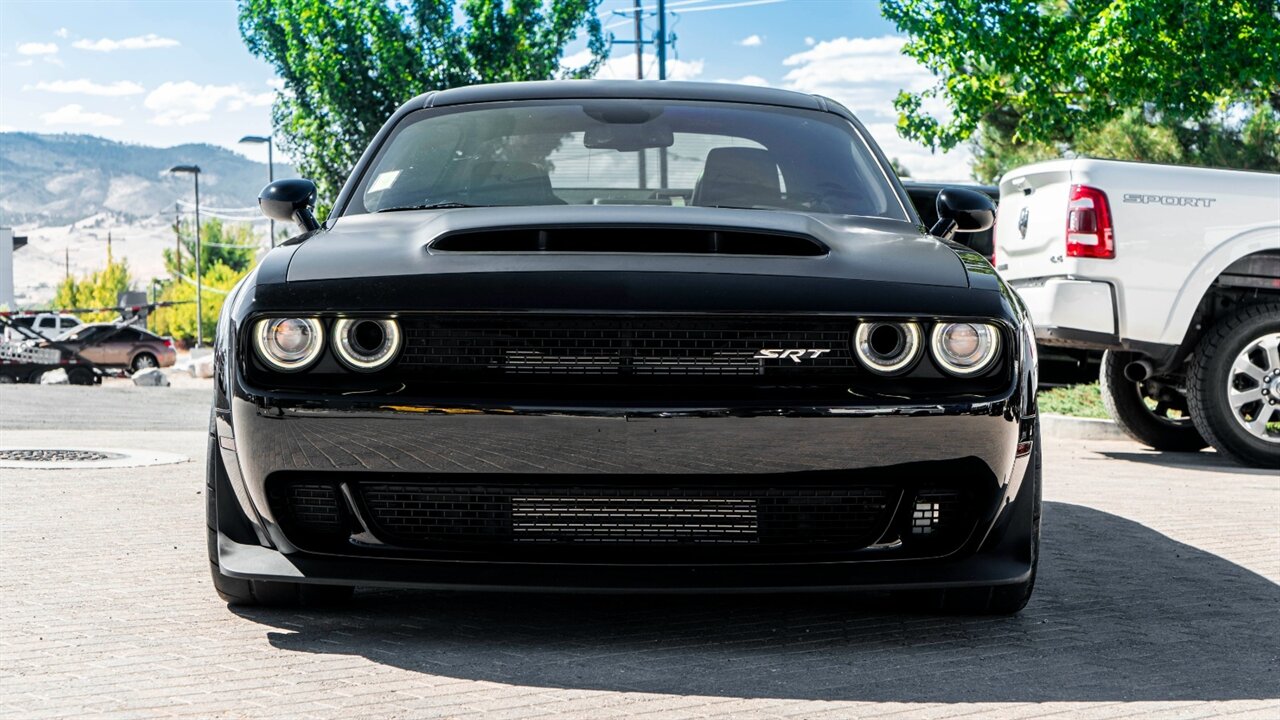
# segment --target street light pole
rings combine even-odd
[[[196,318],[197,340],[196,348],[203,348],[202,279],[202,261],[201,228],[199,208],[199,175],[201,171],[197,165],[181,165],[172,167],[169,172],[174,173],[190,173],[194,176],[195,199],[195,206],[196,240],[194,264],[197,295],[196,299],[197,309]]]
[[[269,183],[274,181],[273,142],[272,136],[245,136],[240,139],[239,143],[256,144],[266,143],[268,152],[268,175]],[[275,248],[274,218],[269,221],[270,247]]]

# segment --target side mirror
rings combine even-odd
[[[937,194],[936,207],[939,220],[929,231],[932,235],[950,240],[956,232],[980,232],[991,228],[995,221],[996,206],[988,196],[981,192],[960,188],[945,188]]]
[[[258,197],[261,212],[269,218],[286,222],[295,222],[307,233],[320,227],[314,216],[313,210],[317,199],[317,192],[314,182],[304,179],[285,179],[275,181],[263,188]]]

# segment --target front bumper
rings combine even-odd
[[[699,591],[868,588],[985,585],[1022,582],[1030,570],[1018,521],[1035,418],[1023,417],[1015,397],[947,406],[779,408],[681,408],[449,407],[328,402],[322,405],[240,396],[218,414],[214,429],[229,502],[221,502],[213,540],[221,572],[234,577],[342,584],[453,588]],[[887,530],[874,547],[822,555],[753,555],[751,550],[695,548],[689,552],[617,553],[606,547],[584,556],[521,548],[472,553],[397,546],[376,529],[356,528],[349,543],[318,548],[299,541],[272,495],[272,479],[303,477],[336,483],[359,513],[359,484],[393,478],[428,483],[522,483],[533,486],[608,487],[611,483],[668,482],[685,488],[732,478],[775,486],[804,485],[815,476],[827,483],[880,483],[899,493],[894,503],[909,503],[911,487],[940,477],[978,498],[964,536],[931,553],[904,551]]]

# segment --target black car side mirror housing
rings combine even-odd
[[[264,215],[273,219],[287,222],[291,221],[297,223],[305,233],[321,227],[314,217],[314,208],[317,197],[316,185],[308,179],[282,179],[270,183],[260,192],[258,200],[260,208]]]
[[[995,205],[989,197],[983,193],[963,188],[945,188],[937,194],[936,207],[939,220],[929,231],[934,236],[950,239],[958,232],[979,232],[989,229],[994,225],[996,209]]]

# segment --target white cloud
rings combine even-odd
[[[17,131],[15,127],[7,125],[0,125],[0,133],[12,132]]]
[[[144,92],[144,88],[140,85],[127,81],[120,81],[108,84],[98,84],[86,79],[70,80],[71,81],[60,80],[49,82],[38,82],[33,89],[56,93],[81,94],[96,96],[120,96],[135,95]]]
[[[741,40],[736,44],[746,47],[756,47],[760,46],[764,43],[764,39],[759,34],[753,34]]]
[[[860,118],[888,156],[899,158],[916,178],[943,179],[962,179],[970,176],[970,152],[962,147],[945,154],[937,153],[898,136],[896,129],[897,114],[892,102],[901,90],[918,92],[933,85],[936,79],[929,71],[901,52],[906,38],[886,36],[877,38],[838,38],[813,44],[810,49],[791,55],[784,60],[784,65],[790,69],[784,77],[784,85],[788,88],[827,96],[846,106]],[[926,110],[943,115],[947,109],[939,103],[926,103]]]
[[[63,27],[55,31],[54,35],[59,38],[66,39],[70,34],[68,28]]]
[[[600,69],[595,77],[599,79],[636,79],[636,61],[634,53],[625,53],[611,56]],[[705,62],[701,59],[685,61],[668,57],[666,64],[668,80],[690,80],[698,78],[702,74]],[[590,51],[584,50],[562,58],[561,67],[565,69],[579,67],[590,61],[591,57]],[[656,57],[653,53],[646,53],[643,60],[645,79],[657,79],[658,73]]]
[[[68,125],[98,127],[121,125],[123,119],[102,113],[87,111],[79,104],[69,104],[51,112],[45,113],[40,116],[43,122],[48,125]]]
[[[178,46],[180,44],[177,40],[161,37],[150,33],[145,35],[117,40],[105,38],[94,41],[83,39],[75,41],[72,45],[76,49],[104,52],[110,52],[118,50],[132,50],[162,48]]]
[[[806,36],[803,41],[806,46],[811,47],[816,44],[816,39],[810,36]]]
[[[248,107],[260,107],[270,105],[275,97],[275,92],[249,93],[238,85],[202,85],[189,81],[164,83],[148,94],[143,103],[146,108],[156,113],[152,120],[154,124],[165,126],[176,125],[180,126],[208,121],[216,110],[223,109],[233,113]]]
[[[755,75],[748,75],[735,79],[722,79],[715,81],[718,82],[765,87],[769,87],[770,83],[762,77]]]
[[[58,46],[54,43],[47,43],[30,42],[17,45],[17,52],[22,55],[51,55],[58,53]]]

